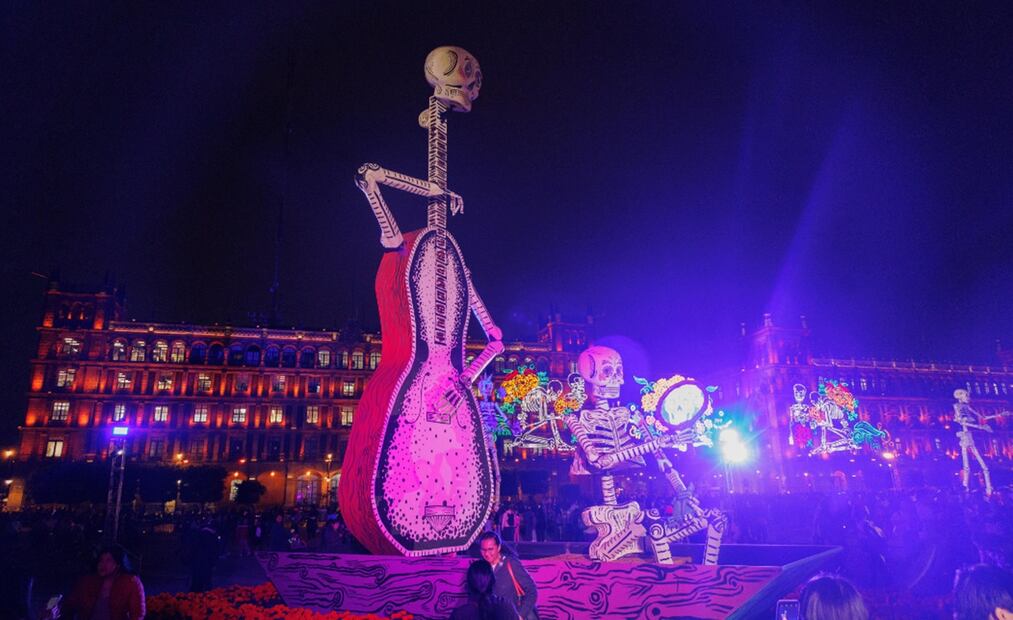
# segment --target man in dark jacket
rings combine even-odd
[[[494,594],[514,604],[522,620],[538,620],[538,615],[536,611],[537,590],[534,582],[517,558],[505,555],[499,535],[494,532],[484,532],[479,539],[480,552],[483,558],[493,567],[495,579]]]

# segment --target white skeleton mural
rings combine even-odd
[[[954,421],[960,425],[961,429],[957,434],[960,441],[960,446],[962,457],[962,483],[966,490],[970,491],[970,478],[971,470],[968,456],[970,451],[981,468],[985,486],[985,495],[991,495],[992,489],[989,469],[984,460],[975,442],[973,431],[993,432],[987,421],[1010,415],[1009,411],[990,416],[982,415],[970,405],[970,395],[967,389],[956,389],[953,394],[956,401],[954,405]]]
[[[809,393],[807,387],[798,383],[793,386],[794,404],[789,407],[790,423],[788,443],[810,449],[810,456],[846,451],[858,451],[865,445],[876,448],[888,438],[887,433],[865,421],[858,420],[858,401],[848,389],[846,384],[831,380],[827,381],[821,380],[817,391]],[[810,400],[806,404],[807,393]]]
[[[644,539],[648,538],[657,563],[673,563],[669,545],[704,529],[708,530],[708,542],[704,557],[704,563],[716,565],[721,536],[727,519],[718,511],[700,509],[663,451],[664,447],[692,443],[697,434],[693,428],[670,432],[640,443],[635,436],[652,437],[638,415],[634,415],[629,408],[615,405],[624,381],[621,356],[614,349],[592,345],[577,358],[580,374],[590,387],[589,400],[592,406],[567,417],[567,424],[577,442],[577,449],[571,470],[572,474],[600,474],[603,505],[589,507],[582,514],[584,524],[597,529],[598,535],[589,548],[591,560],[613,561],[625,556],[642,552]],[[651,452],[658,462],[659,468],[682,499],[688,500],[689,513],[665,520],[657,510],[643,511],[636,501],[619,504],[616,494],[614,474],[646,466],[642,456]]]

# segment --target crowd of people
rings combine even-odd
[[[729,517],[724,543],[832,544],[844,548],[835,571],[854,585],[872,608],[895,592],[911,591],[927,598],[950,595],[956,570],[978,564],[994,567],[1001,572],[991,580],[998,584],[1013,566],[1013,501],[1002,489],[990,497],[927,487],[900,491],[807,493],[773,495],[706,492],[698,494],[702,505],[720,507]],[[241,558],[258,550],[344,552],[361,550],[346,528],[337,506],[326,507],[270,508],[263,510],[240,506],[216,510],[196,508],[171,512],[124,511],[117,538],[127,550],[147,549],[157,539],[189,569],[188,589],[200,592],[216,586],[214,572],[219,558],[229,555]],[[105,520],[102,508],[34,508],[15,513],[0,513],[0,547],[12,568],[3,584],[5,600],[22,600],[33,579],[68,584],[77,576],[93,572],[96,553],[105,539]],[[586,498],[505,498],[485,528],[505,549],[526,541],[590,541],[596,533],[583,525],[580,514],[592,502]],[[678,514],[682,497],[633,497],[645,508],[656,508],[664,514]],[[482,593],[486,570],[480,566],[468,580]],[[487,558],[495,579],[505,580],[493,561]],[[955,593],[946,604],[958,605]],[[512,578],[504,582],[516,591]],[[143,555],[132,559],[142,565]]]

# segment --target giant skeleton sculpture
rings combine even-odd
[[[960,443],[962,458],[962,483],[966,490],[970,491],[970,471],[969,452],[973,455],[981,468],[985,486],[986,495],[991,495],[992,488],[989,470],[975,442],[973,431],[994,432],[987,422],[997,418],[1009,416],[1009,411],[990,416],[982,415],[970,405],[970,392],[965,389],[956,389],[953,394],[956,401],[954,405],[954,420],[962,428],[957,433]]]
[[[468,548],[486,523],[496,495],[494,472],[495,451],[489,451],[481,414],[470,386],[502,347],[502,336],[476,292],[456,241],[446,229],[448,203],[452,214],[463,212],[463,199],[447,188],[447,110],[467,112],[478,97],[482,76],[477,60],[462,48],[446,46],[433,50],[425,60],[425,75],[434,92],[418,121],[428,133],[428,181],[368,163],[360,167],[356,179],[379,224],[384,253],[375,282],[383,339],[382,360],[361,398],[344,460],[340,499],[345,519],[353,535],[372,553],[417,556],[454,552]],[[381,192],[381,185],[428,198],[427,228],[402,234]],[[464,351],[470,309],[476,316],[489,341],[484,350],[465,368]]]
[[[664,452],[664,448],[692,443],[697,435],[692,426],[695,419],[669,433],[641,442],[634,436],[647,437],[653,436],[629,407],[615,406],[624,382],[621,356],[615,350],[601,346],[591,346],[578,357],[579,372],[589,386],[588,399],[592,406],[567,417],[567,424],[578,445],[570,474],[599,474],[603,504],[587,508],[582,514],[584,524],[597,530],[598,534],[588,550],[592,560],[613,561],[625,556],[642,552],[644,539],[648,541],[657,563],[672,564],[670,545],[700,531],[707,529],[707,542],[704,557],[704,564],[716,564],[727,517],[715,509],[702,509],[692,496]],[[689,509],[685,514],[666,519],[656,510],[644,511],[635,500],[619,504],[613,475],[646,465],[642,456],[649,453],[654,456],[660,470]]]

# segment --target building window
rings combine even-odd
[[[256,367],[260,366],[261,353],[260,348],[250,345],[245,352],[245,366]]]
[[[192,345],[189,360],[191,364],[204,364],[206,360],[207,346],[202,343]]]
[[[142,340],[135,341],[131,350],[130,357],[130,362],[144,362],[146,357],[146,343]]]
[[[496,373],[505,373],[505,358],[501,357],[496,357],[494,363],[494,369]]]
[[[48,458],[62,458],[64,451],[64,440],[60,439],[55,440],[49,440],[47,443],[45,456]]]
[[[272,367],[278,367],[280,354],[278,347],[270,347],[266,350],[264,362],[265,366]]]
[[[165,441],[162,439],[152,439],[149,444],[148,456],[151,458],[160,459],[165,452]]]
[[[76,368],[62,368],[64,369],[59,369],[57,377],[57,387],[62,388],[71,388],[75,380],[76,372]]]
[[[321,381],[319,377],[310,377],[307,381],[307,393],[315,395],[320,393],[321,387]]]
[[[250,387],[250,375],[246,373],[243,373],[236,376],[235,390],[239,392],[248,392]]]
[[[62,358],[69,359],[77,359],[81,351],[81,342],[74,338],[68,337],[63,339],[60,353]]]
[[[185,351],[185,346],[183,342],[174,342],[170,352],[170,361],[173,363],[182,363],[186,360]]]
[[[272,406],[269,410],[269,416],[268,423],[270,424],[279,425],[284,423],[284,413],[282,407],[278,406]]]
[[[51,421],[66,421],[69,417],[69,411],[70,405],[69,401],[55,401],[52,406],[52,410]]]
[[[295,503],[299,505],[315,505],[319,503],[320,499],[320,479],[314,476],[301,476],[296,480],[295,499]]]
[[[290,368],[294,368],[296,365],[296,352],[294,348],[285,348],[282,352],[281,362],[283,367]]]
[[[168,355],[168,344],[164,341],[159,341],[154,344],[151,358],[153,362],[166,362]]]
[[[206,373],[199,373],[197,377],[196,386],[196,391],[202,393],[206,393],[210,392],[212,388],[211,379],[210,375]]]
[[[378,366],[380,364],[381,356],[380,352],[374,351],[369,354],[369,368],[375,370]]]
[[[280,393],[284,393],[286,390],[286,382],[287,380],[285,375],[275,375],[272,380],[272,392]]]
[[[236,424],[242,424],[246,423],[247,417],[247,406],[235,406],[232,411],[232,422]]]
[[[244,358],[244,350],[242,345],[237,343],[231,346],[229,350],[228,361],[228,366],[237,366],[242,365]]]
[[[196,424],[205,424],[208,422],[209,414],[209,406],[205,404],[199,404],[195,406],[193,417],[193,422]]]
[[[323,368],[328,368],[331,363],[331,351],[328,349],[322,349],[317,352],[317,363],[318,367]]]
[[[301,351],[299,357],[299,366],[302,368],[311,368],[314,366],[315,358],[315,351],[310,348],[306,348]]]
[[[354,397],[355,393],[355,383],[352,381],[343,381],[341,393],[343,397]]]
[[[205,449],[206,444],[204,439],[193,439],[190,444],[190,459],[194,461],[200,461],[204,459]]]
[[[345,406],[340,408],[340,420],[342,426],[351,426],[353,423],[354,413],[354,409],[351,407]]]
[[[117,377],[116,386],[118,390],[129,390],[132,385],[132,379],[130,375],[126,372],[121,371],[117,373]]]
[[[210,365],[222,365],[224,362],[225,352],[224,348],[221,344],[215,343],[209,347],[207,355],[207,363]]]
[[[353,369],[360,370],[364,368],[364,356],[363,352],[359,351],[352,352],[352,363],[351,368]]]
[[[153,412],[153,422],[168,422],[168,417],[169,407],[166,405],[155,405]]]
[[[349,355],[347,351],[342,351],[338,359],[338,368],[347,368],[349,360]]]
[[[171,391],[173,386],[173,374],[162,374],[158,376],[157,385],[157,391]]]
[[[113,409],[112,422],[123,422],[126,418],[126,405],[121,403],[114,405]]]
[[[319,406],[311,405],[306,408],[306,423],[311,424],[319,424],[320,415],[319,412]]]
[[[126,346],[125,342],[121,341],[117,341],[112,344],[111,357],[110,355],[112,361],[125,361],[127,357],[126,350]]]

